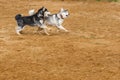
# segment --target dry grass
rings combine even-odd
[[[77,1],[72,2],[66,1],[62,2],[42,1],[38,1],[34,0],[30,2],[22,0],[12,0],[6,1],[0,0],[0,27],[0,80],[120,80],[120,26],[119,28],[120,22],[120,11],[119,13],[120,3],[99,3],[79,2],[75,2]],[[33,8],[37,10],[42,6],[44,6],[48,8],[51,13],[57,13],[61,7],[67,8],[70,12],[70,16],[66,19],[63,25],[71,32],[67,33],[61,32],[57,34],[55,28],[50,32],[52,36],[48,36],[41,34],[35,34],[34,32],[37,28],[27,26],[24,30],[22,36],[16,35],[15,30],[16,23],[14,19],[14,16],[19,13],[26,15],[28,15],[28,10]]]

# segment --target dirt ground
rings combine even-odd
[[[0,80],[120,80],[120,3],[95,2],[91,2],[63,1],[64,2],[56,1],[52,2],[52,1],[26,0],[0,0]],[[18,36],[15,32],[16,23],[14,17],[16,14],[20,13],[24,15],[28,15],[28,10],[33,9],[37,10],[43,6],[47,7],[51,13],[57,13],[60,9],[62,7],[69,10],[70,16],[66,18],[64,24],[63,22],[64,27],[68,29],[70,33],[60,32],[56,32],[56,27],[47,26],[52,28],[52,32],[48,32],[52,35],[49,36],[42,34],[35,33],[38,27],[32,27],[26,26],[21,36]]]

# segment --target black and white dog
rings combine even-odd
[[[66,10],[62,8],[61,9],[58,13],[54,14],[50,14],[50,12],[46,12],[45,15],[45,25],[57,26],[56,27],[58,28],[58,32],[60,30],[65,30],[63,31],[68,32],[68,30],[63,27],[62,24],[65,18],[66,18],[70,15],[69,14],[68,10]],[[29,15],[32,15],[34,12],[34,10],[30,10],[29,13]]]
[[[45,34],[49,35],[46,30],[46,26],[44,24],[44,15],[47,14],[45,13],[49,11],[44,7],[40,8],[35,14],[28,16],[22,16],[21,14],[17,14],[15,17],[15,21],[16,20],[18,27],[17,25],[16,33],[20,35],[22,33],[20,33],[23,29],[25,26],[25,25],[34,26],[38,26],[38,27],[43,29],[45,33]]]

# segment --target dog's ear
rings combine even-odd
[[[61,12],[65,10],[62,8],[61,8],[60,12],[61,10]]]
[[[43,7],[43,11],[45,11],[45,7]]]

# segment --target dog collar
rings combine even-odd
[[[59,14],[56,14],[56,17],[58,17],[58,19],[64,19],[62,15],[61,14],[57,15]]]
[[[64,19],[61,13],[60,15],[61,19]]]

